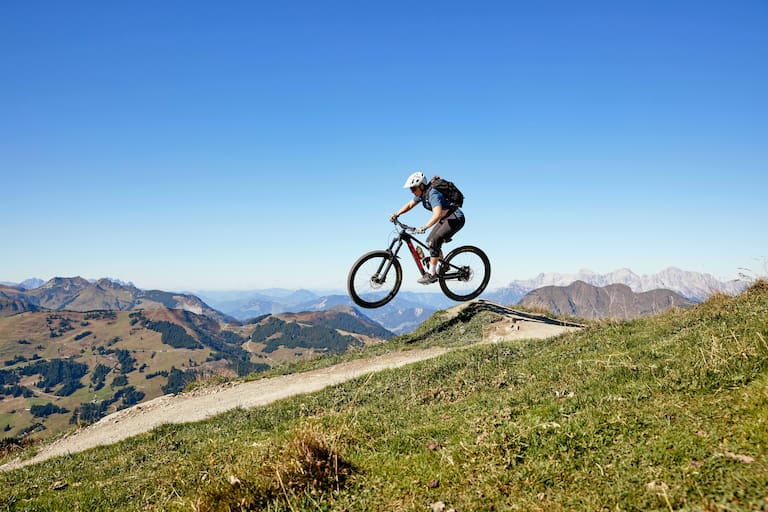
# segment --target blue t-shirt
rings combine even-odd
[[[430,186],[426,200],[417,196],[413,198],[416,203],[421,202],[427,210],[432,211],[433,207],[437,205],[442,206],[444,213],[454,206],[441,192]],[[460,218],[463,217],[463,213],[457,206],[454,212],[456,216]]]

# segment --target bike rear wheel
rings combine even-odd
[[[440,287],[445,295],[456,301],[465,301],[473,299],[480,295],[485,289],[490,279],[491,271],[490,263],[486,254],[478,248],[473,246],[462,246],[453,250],[444,258],[438,275]]]
[[[366,308],[375,308],[383,306],[392,300],[399,290],[402,282],[402,270],[399,260],[388,251],[372,251],[360,257],[353,265],[348,276],[347,283],[348,293],[356,305]]]

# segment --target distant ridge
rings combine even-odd
[[[0,296],[0,315],[13,314],[34,308],[85,310],[92,309],[144,309],[161,306],[213,315],[224,321],[242,321],[268,314],[325,310],[338,306],[351,306],[352,302],[345,293],[317,292],[310,290],[268,289],[231,292],[171,292],[139,290],[131,283],[108,278],[95,281],[78,278],[56,278],[44,283],[38,279],[29,279],[20,284],[6,283],[14,287],[7,295],[14,295],[13,300]],[[640,276],[626,267],[603,275],[584,269],[574,273],[542,273],[531,279],[513,281],[508,286],[485,292],[482,297],[500,304],[515,305],[530,291],[547,286],[568,286],[578,280],[599,287],[622,283],[636,293],[662,289],[670,290],[694,302],[701,302],[717,291],[735,296],[746,288],[747,282],[737,280],[722,282],[709,274],[682,270],[675,267],[670,267],[658,273]],[[439,292],[425,292],[418,293],[403,291],[389,305],[366,313],[374,320],[390,331],[400,335],[412,331],[435,311],[455,304]],[[55,284],[65,291],[68,285],[70,293],[42,300],[46,290]],[[77,296],[72,296],[78,288]]]
[[[26,300],[23,290],[10,286],[0,285],[0,317],[12,315],[29,311],[36,311],[40,308]]]
[[[291,291],[287,290],[253,290],[234,294],[221,294],[203,291],[197,292],[207,303],[228,315],[242,321],[270,314],[293,313],[313,311],[322,311],[340,307],[352,307],[353,303],[347,294],[318,295],[306,290]],[[438,309],[456,304],[441,293],[418,293],[403,291],[390,303],[383,307],[368,311],[367,315],[373,320],[395,334],[402,334],[412,331]]]
[[[737,295],[747,287],[749,283],[737,280],[721,282],[710,274],[682,270],[675,267],[670,267],[655,274],[641,276],[626,268],[616,270],[607,274],[599,274],[587,269],[583,269],[575,273],[542,273],[531,279],[514,281],[507,286],[486,295],[499,303],[513,304],[530,291],[547,286],[567,286],[578,281],[599,287],[615,284],[624,284],[637,293],[646,292],[658,289],[671,290],[692,301],[701,302],[714,293],[719,292],[731,295]]]
[[[693,306],[694,302],[670,290],[660,289],[638,293],[633,292],[628,285],[620,284],[612,284],[602,287],[597,287],[581,281],[577,281],[567,286],[547,286],[531,291],[519,303],[523,305],[542,307],[556,315],[566,315],[580,318],[599,319],[631,319],[660,313],[674,307],[683,308]]]
[[[210,307],[199,298],[193,295],[153,290],[141,290],[130,284],[124,284],[115,280],[104,278],[92,282],[81,277],[54,277],[37,288],[25,289],[9,287],[0,287],[0,317],[25,311],[44,310],[60,311],[65,310],[81,312],[99,310],[130,311],[130,310],[163,308],[183,310],[208,317],[224,323],[236,320]]]

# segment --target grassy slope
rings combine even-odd
[[[33,439],[49,439],[72,429],[69,423],[73,411],[84,402],[107,399],[121,387],[111,387],[112,380],[119,374],[117,355],[100,353],[98,349],[128,350],[136,361],[135,370],[127,374],[128,384],[145,394],[145,401],[163,394],[161,387],[167,383],[168,378],[160,376],[147,380],[146,375],[177,368],[184,369],[194,365],[200,373],[207,372],[225,376],[234,375],[234,371],[224,368],[225,362],[205,363],[213,351],[208,347],[196,350],[177,348],[162,343],[160,333],[144,328],[131,317],[132,312],[118,311],[108,313],[64,311],[29,313],[0,318],[0,369],[17,368],[28,363],[22,362],[12,366],[4,366],[5,362],[20,356],[30,359],[34,356],[46,359],[69,358],[88,365],[90,373],[81,379],[84,387],[67,397],[55,397],[56,388],[49,394],[43,394],[34,384],[41,378],[37,375],[23,377],[20,383],[37,393],[35,398],[0,396],[0,443],[6,438],[18,436],[28,427],[39,422],[46,428],[31,435]],[[252,343],[248,346],[254,351],[252,361],[282,366],[288,363],[307,361],[325,353],[321,348],[283,348],[267,353],[261,351],[265,345]],[[159,308],[142,311],[143,316],[149,320],[171,322],[182,326],[187,334],[199,339],[184,311]],[[89,390],[92,372],[99,363],[115,369],[107,376],[104,389],[94,392]],[[52,403],[70,412],[35,419],[29,410],[31,405],[42,405]],[[255,325],[238,326],[229,324],[226,329],[247,337],[254,331]],[[57,331],[62,322],[65,318],[72,328],[51,339],[49,327]],[[196,317],[192,319],[207,325],[210,333],[218,329],[214,322]],[[86,331],[92,332],[87,337],[77,338]],[[111,406],[110,412],[114,411],[119,404]],[[291,371],[288,367],[278,371]]]
[[[117,359],[115,355],[98,354],[97,347],[128,350],[136,361],[135,370],[127,374],[128,384],[147,394],[147,399],[162,395],[160,386],[166,383],[166,378],[146,379],[147,373],[189,366],[189,360],[200,364],[209,356],[210,350],[199,350],[175,349],[163,344],[159,333],[145,329],[138,329],[130,324],[129,312],[115,312],[114,318],[87,319],[87,313],[70,312],[32,313],[3,318],[0,324],[0,361],[5,361],[19,355],[29,358],[36,354],[44,359],[65,358],[73,357],[75,361],[87,364],[91,372],[99,363],[112,368],[117,368]],[[35,391],[39,396],[31,399],[4,397],[0,402],[0,428],[10,424],[13,428],[10,432],[0,434],[1,438],[18,433],[22,428],[40,420],[48,428],[34,437],[43,438],[70,429],[69,421],[72,411],[83,402],[107,399],[116,390],[109,385],[118,373],[115,369],[106,377],[106,386],[97,392],[89,391],[90,374],[82,379],[84,387],[67,397],[43,394],[34,385],[40,377],[36,375],[22,378],[21,384]],[[55,339],[50,339],[46,319],[50,316],[68,317],[74,329]],[[50,402],[71,411],[65,414],[55,414],[45,418],[33,418],[28,409],[31,404],[45,404]],[[91,335],[77,341],[77,335],[86,331],[92,331]],[[162,319],[162,311],[158,310],[147,313]],[[143,373],[137,370],[145,363],[149,369]],[[19,339],[28,339],[30,344],[18,344]],[[116,337],[121,339],[115,343],[109,342]]]
[[[238,410],[198,424],[163,427],[124,442],[0,475],[0,510],[242,510],[425,510],[438,500],[457,510],[768,510],[768,284],[762,281],[737,298],[716,297],[692,309],[629,322],[610,323],[548,341],[505,343],[470,347],[439,358],[250,411]],[[478,338],[484,323],[493,319],[486,314],[462,322],[415,343],[447,342],[460,345]]]

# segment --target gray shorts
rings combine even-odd
[[[450,241],[453,235],[463,228],[465,223],[465,217],[457,217],[451,214],[449,218],[445,218],[439,221],[432,229],[427,238],[427,243],[430,250],[430,256],[435,257],[439,257],[443,243]]]

